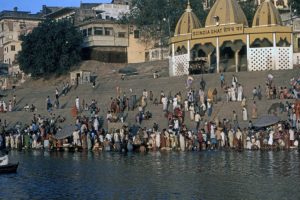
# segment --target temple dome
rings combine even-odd
[[[193,13],[189,2],[188,3],[187,8],[178,21],[175,29],[174,36],[187,34],[191,33],[193,29],[201,28],[201,25],[199,20],[195,14]]]
[[[253,19],[252,27],[267,26],[280,26],[282,25],[282,21],[280,15],[278,11],[271,1],[269,0],[267,0],[261,4],[258,8]]]
[[[211,9],[206,19],[206,20],[205,26],[207,27],[221,25],[244,24],[243,25],[247,27],[248,27],[248,22],[245,15],[243,11],[239,5],[236,0],[217,0]]]

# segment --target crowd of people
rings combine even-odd
[[[159,124],[154,123],[152,127],[148,129],[134,126],[130,127],[124,125],[120,128],[106,130],[101,127],[100,118],[96,116],[94,118],[84,117],[77,117],[74,131],[64,138],[57,139],[56,134],[60,129],[59,124],[63,122],[64,118],[60,117],[43,118],[35,115],[30,125],[23,127],[18,123],[13,130],[3,131],[0,135],[0,145],[1,149],[38,149],[61,150],[65,148],[73,147],[79,150],[108,151],[118,151],[122,152],[129,151],[137,151],[141,152],[163,150],[188,151],[197,151],[217,149],[233,149],[240,150],[245,149],[252,150],[289,149],[298,148],[300,131],[292,127],[288,121],[283,121],[275,124],[265,129],[255,130],[250,122],[248,128],[234,128],[229,120],[225,119],[219,122],[207,121],[197,129],[192,130],[187,128],[184,124],[179,128],[170,124],[167,129],[160,129]]]
[[[151,91],[144,89],[140,97],[130,91],[129,97],[125,92],[121,95],[118,89],[116,98],[112,97],[109,103],[109,109],[105,118],[99,115],[100,109],[95,98],[88,103],[76,96],[74,103],[74,128],[65,138],[57,138],[55,134],[61,130],[60,123],[64,122],[65,118],[52,113],[51,101],[49,95],[46,101],[47,109],[51,117],[44,117],[34,114],[30,124],[22,126],[18,123],[13,129],[5,130],[5,124],[1,124],[2,129],[0,133],[0,148],[15,149],[44,149],[61,150],[67,148],[74,148],[78,150],[109,151],[140,151],[140,152],[161,150],[194,151],[217,149],[235,149],[239,150],[246,149],[253,150],[260,149],[264,150],[271,149],[287,149],[298,148],[300,129],[300,120],[296,113],[297,105],[287,102],[282,111],[287,113],[287,120],[281,121],[263,129],[257,129],[248,117],[243,87],[236,76],[232,76],[231,86],[228,87],[223,74],[221,74],[220,81],[225,94],[223,101],[241,101],[242,120],[249,123],[247,127],[240,128],[236,110],[232,112],[232,118],[220,120],[217,116],[212,117],[213,106],[223,99],[216,88],[205,90],[205,83],[201,81],[199,89],[192,88],[194,79],[187,77],[186,92],[179,91],[173,96],[170,92],[167,96],[163,90],[156,99]],[[142,127],[142,121],[152,118],[152,113],[146,110],[149,103],[162,107],[162,112],[166,118],[168,126],[160,128],[161,124],[154,123],[152,127]],[[259,86],[253,90],[253,102],[251,116],[252,120],[257,118],[257,109],[255,100],[261,99],[264,93]],[[136,112],[136,124],[128,126],[126,122],[126,111]],[[59,100],[60,95],[64,95],[68,92],[64,86],[63,92],[55,91],[55,99]],[[273,76],[267,75],[267,86],[274,87]],[[112,124],[118,122],[123,123],[122,127],[115,128]],[[295,82],[291,88],[298,90],[299,82]],[[103,123],[109,124],[110,129],[104,129]],[[187,119],[195,125],[186,126]],[[91,115],[85,116],[84,111],[89,111]],[[293,92],[293,98],[299,97],[297,93]]]

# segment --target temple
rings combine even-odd
[[[170,48],[169,71],[169,76],[179,76],[187,74],[192,74],[197,71],[213,73],[249,71],[293,69],[293,56],[292,27],[282,25],[282,22],[278,11],[270,0],[264,1],[258,8],[253,19],[251,28],[243,11],[236,0],[217,0],[211,9],[206,19],[205,26],[202,27],[198,18],[193,12],[190,4],[188,3],[187,8],[181,17],[178,22],[173,36],[170,40]]]

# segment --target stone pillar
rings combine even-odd
[[[172,43],[172,51],[171,60],[171,64],[168,65],[170,65],[169,68],[169,76],[174,76],[175,74],[175,45],[176,44]]]
[[[216,62],[217,66],[217,73],[221,72],[220,71],[219,67],[220,69],[220,59],[219,44],[219,37],[217,37],[216,40],[216,60],[217,64]]]
[[[190,63],[189,63],[191,59],[190,50],[190,40],[188,40],[187,43],[187,64],[188,68],[186,69],[185,70],[185,74],[187,74],[188,76],[189,72]]]
[[[173,42],[172,47],[172,59],[174,59],[175,53],[175,44]]]
[[[272,61],[273,59],[273,64],[272,69],[275,70],[276,70],[277,56],[276,41],[276,35],[277,34],[273,33],[273,53],[272,58],[273,56]]]
[[[207,63],[210,69],[211,65],[211,56],[212,52],[210,52],[209,54],[208,52],[207,59]]]
[[[293,59],[294,45],[294,36],[292,32],[291,34],[291,40],[290,51],[290,55],[292,55],[290,59],[291,59],[290,62],[290,69],[293,69],[293,61],[294,63]],[[299,62],[297,59],[296,63],[299,64]]]
[[[190,58],[190,40],[188,40],[187,43],[187,47],[188,61],[192,60]]]
[[[249,66],[248,66],[250,62],[249,63],[249,58],[250,54],[249,56],[250,52],[250,39],[249,34],[247,34],[246,39],[246,45],[247,59],[247,71],[249,71]]]
[[[238,72],[239,60],[239,51],[241,50],[236,50],[235,53],[235,60],[236,72]]]

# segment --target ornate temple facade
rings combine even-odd
[[[251,26],[249,25],[244,13],[236,0],[217,0],[211,9],[206,19],[205,26],[203,27],[189,5],[179,20],[176,27],[174,35],[170,40],[170,48],[169,71],[170,76],[177,76],[189,74],[195,63],[197,67],[206,72],[228,72],[274,70],[293,69],[293,41],[292,28],[288,26],[283,26],[278,10],[276,8],[270,0],[266,0],[258,7]]]

